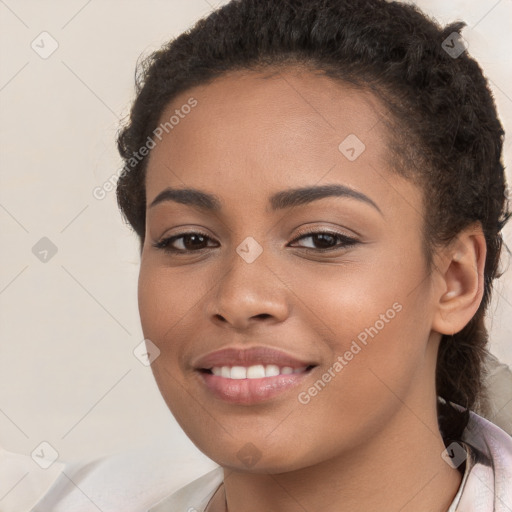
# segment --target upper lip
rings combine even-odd
[[[226,348],[205,355],[200,357],[194,361],[193,365],[195,369],[210,369],[214,367],[231,366],[251,366],[260,364],[265,365],[273,364],[282,367],[288,366],[294,369],[311,366],[316,366],[314,362],[303,361],[289,355],[284,352],[268,347],[255,347],[247,349]]]

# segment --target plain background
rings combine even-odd
[[[7,450],[28,454],[42,441],[50,442],[63,460],[97,456],[155,442],[181,456],[206,461],[179,428],[163,402],[150,371],[132,353],[143,338],[137,308],[138,247],[136,238],[122,220],[112,191],[101,201],[91,194],[122,167],[114,141],[121,120],[127,113],[134,93],[133,78],[137,59],[180,33],[221,3],[202,0],[65,0],[0,0],[0,106],[1,110],[0,139],[0,226],[2,233],[0,279],[0,444]],[[512,87],[511,64],[512,0],[459,0],[450,2],[425,0],[416,3],[442,23],[462,19],[469,25],[463,33],[471,53],[480,63],[490,81],[505,130],[512,131]],[[496,287],[489,324],[494,355],[512,366],[512,277],[509,269]],[[47,59],[41,58],[30,45],[45,30],[58,42],[59,48]],[[51,240],[58,252],[46,262],[40,261],[31,250],[44,236]],[[511,166],[511,137],[506,138],[505,163]],[[505,228],[506,243],[512,247],[512,225]]]

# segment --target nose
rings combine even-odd
[[[236,252],[227,270],[222,275],[218,285],[211,295],[208,305],[208,314],[212,322],[224,326],[228,325],[237,330],[242,331],[261,324],[276,324],[284,321],[289,315],[290,307],[288,301],[287,288],[275,270],[271,270],[264,262],[263,255],[251,263],[247,263]]]

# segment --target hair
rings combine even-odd
[[[117,184],[117,202],[124,216],[138,236],[142,250],[145,234],[145,174],[147,157],[134,161],[133,157],[157,128],[163,110],[178,94],[233,71],[281,70],[293,66],[324,74],[344,84],[370,91],[382,101],[389,113],[381,119],[387,128],[390,167],[400,175],[417,183],[424,192],[424,227],[422,235],[427,269],[433,271],[435,250],[454,241],[464,228],[480,222],[487,244],[483,297],[476,314],[460,332],[442,336],[436,366],[437,413],[440,431],[447,446],[453,440],[460,440],[469,420],[469,409],[484,408],[484,365],[488,336],[483,317],[490,301],[493,279],[501,276],[498,270],[503,240],[500,232],[510,216],[504,171],[501,159],[504,131],[498,118],[493,98],[479,65],[464,51],[459,55],[450,55],[444,48],[462,44],[463,22],[452,23],[443,28],[412,5],[383,0],[232,0],[141,61],[136,74],[136,96],[127,122],[118,135],[118,148],[125,164]]]

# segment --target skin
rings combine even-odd
[[[195,87],[175,98],[162,115],[164,121],[192,96],[199,104],[152,149],[147,167],[146,196],[148,206],[164,188],[196,188],[219,197],[222,207],[216,213],[168,200],[148,209],[139,280],[139,308],[144,335],[161,351],[151,366],[163,398],[185,432],[200,450],[224,468],[224,482],[207,508],[211,512],[301,511],[352,512],[376,510],[399,511],[446,511],[460,486],[461,475],[441,458],[444,446],[437,424],[434,374],[440,334],[459,332],[475,314],[482,297],[485,242],[479,225],[472,226],[436,254],[434,272],[427,268],[420,240],[425,215],[421,189],[392,171],[384,124],[378,121],[388,113],[372,93],[359,91],[307,70],[289,68],[269,77],[257,71],[229,73],[205,86]],[[212,396],[191,366],[194,358],[225,347],[244,348],[269,345],[317,365],[299,386],[259,405],[232,405]],[[273,212],[268,203],[269,195],[290,188],[341,183],[370,197],[381,211],[355,198],[331,197]],[[403,308],[308,404],[299,403],[298,394],[309,389],[349,347],[358,334],[374,324],[396,302]],[[173,255],[151,245],[168,236],[199,231],[211,238],[198,253],[189,239],[187,254]],[[314,232],[333,231],[356,239],[360,243],[321,254],[318,237],[300,237],[299,228]],[[263,253],[250,265],[236,253],[236,247],[249,235],[263,247]],[[355,161],[349,161],[337,147],[350,134],[355,134],[367,147]],[[250,467],[236,455],[249,442],[258,462]],[[341,244],[336,238],[327,240],[327,247]],[[173,244],[183,250],[183,238]]]

